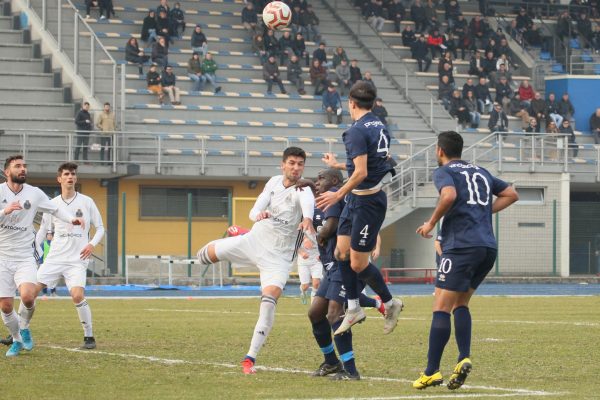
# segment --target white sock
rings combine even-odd
[[[31,308],[27,308],[22,301],[20,303],[18,312],[19,322],[20,329],[29,329],[30,322],[34,313],[35,309],[35,302]]]
[[[375,299],[376,303],[376,309],[379,309],[382,303],[380,299],[378,298]]]
[[[389,301],[384,303],[384,306],[387,311],[393,304],[393,300],[394,299],[390,300]]]
[[[86,298],[80,303],[75,305],[81,323],[83,328],[85,337],[93,337],[92,322],[92,315],[90,306],[88,304]]]
[[[354,310],[360,308],[359,299],[348,299],[348,310]]]
[[[265,295],[261,297],[261,302],[258,321],[255,327],[249,350],[247,355],[255,359],[267,338],[274,324],[275,311],[277,300],[271,296]]]
[[[2,319],[5,325],[8,329],[13,338],[13,340],[19,342],[23,342],[20,333],[19,326],[19,322],[17,313],[13,310],[8,314],[1,312]]]

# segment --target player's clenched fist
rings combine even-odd
[[[256,222],[260,221],[261,220],[266,219],[270,217],[270,213],[267,211],[261,211],[256,217]]]
[[[14,211],[21,210],[22,208],[22,207],[19,202],[20,201],[15,201],[11,203],[6,207],[4,208],[3,213],[6,215],[8,215]]]

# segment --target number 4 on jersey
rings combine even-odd
[[[385,134],[383,129],[381,129],[378,144],[377,153],[381,153],[379,152],[385,153],[384,156],[387,157],[389,153],[389,143],[388,139]]]
[[[368,228],[369,225],[368,224],[364,226],[364,227],[360,232],[360,233],[363,237],[363,239],[367,239],[368,235],[369,235]]]

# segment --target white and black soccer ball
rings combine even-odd
[[[269,29],[275,30],[284,28],[288,26],[291,20],[291,11],[288,5],[280,1],[274,1],[266,5],[262,12],[262,17],[265,24]]]

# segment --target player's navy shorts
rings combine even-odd
[[[346,300],[346,292],[343,286],[341,271],[337,268],[332,271],[325,271],[324,277],[323,277],[317,290],[316,296],[331,300],[343,305]]]
[[[381,190],[373,194],[363,196],[350,193],[347,197],[347,203],[343,210],[339,220],[338,231],[338,235],[347,236],[351,236],[351,248],[356,251],[361,252],[370,252],[375,248],[377,241],[377,236],[384,221],[387,207],[387,195]]]
[[[460,292],[467,292],[470,288],[475,289],[480,285],[486,276],[493,267],[497,256],[497,249],[486,247],[473,247],[469,248],[454,249],[443,252],[438,266],[438,270],[436,280],[436,287],[443,289]]]

